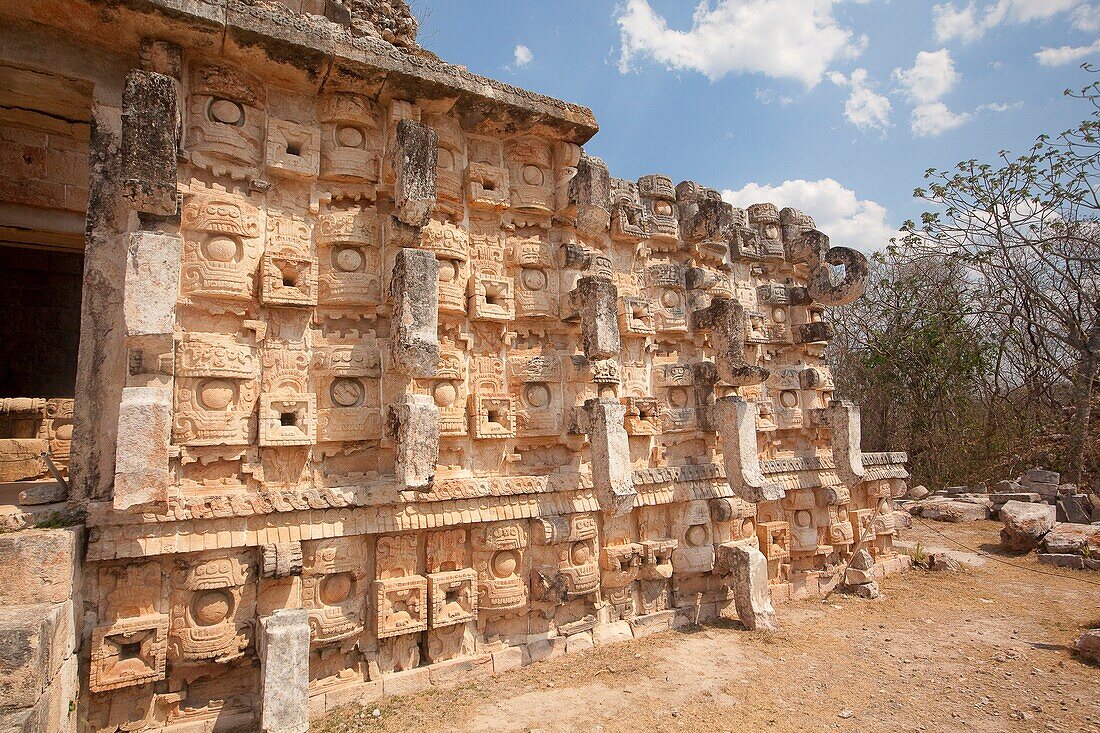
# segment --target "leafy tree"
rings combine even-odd
[[[1100,81],[1071,94],[1091,105],[1090,116],[1076,127],[1054,137],[1040,136],[1027,154],[1017,158],[1002,150],[995,165],[972,160],[961,162],[952,171],[927,170],[928,185],[915,190],[915,196],[935,206],[937,210],[923,214],[920,224],[906,222],[899,256],[917,261],[928,257],[956,269],[963,281],[972,284],[971,297],[960,308],[970,322],[981,326],[984,338],[998,343],[997,355],[989,377],[994,389],[1002,395],[1022,390],[1031,398],[1055,407],[1065,403],[1063,472],[1079,484],[1085,479],[1092,404],[1100,365],[1100,125]]]

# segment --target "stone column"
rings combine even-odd
[[[768,585],[768,563],[766,557],[757,549],[750,546],[729,543],[718,546],[717,564],[730,574],[736,612],[740,621],[749,630],[778,628],[775,612],[770,600],[770,589]]]
[[[757,406],[738,396],[729,396],[716,400],[714,407],[715,421],[721,441],[727,480],[734,493],[752,503],[779,499],[785,497],[785,491],[779,484],[767,482],[760,467],[756,428]]]
[[[307,611],[298,609],[281,609],[260,620],[261,632],[260,660],[261,666],[261,694],[260,733],[307,733],[309,726],[309,709],[308,700],[310,631]]]
[[[576,286],[570,293],[570,304],[580,320],[583,347],[586,355],[590,360],[616,358],[621,349],[617,307],[617,289],[611,281],[600,277],[584,276],[579,279]]]
[[[123,100],[121,162],[122,194],[129,202],[132,208],[143,213],[172,217],[177,212],[177,161],[179,118],[177,91],[177,81],[169,76],[151,71],[133,70],[127,77]]]
[[[628,437],[624,426],[625,408],[618,400],[607,398],[588,399],[583,406],[588,419],[593,484],[602,510],[616,516],[628,514],[632,510],[636,494],[632,481]]]
[[[396,469],[398,480],[405,488],[415,490],[429,490],[433,483],[435,470],[438,459],[440,431],[439,410],[428,395],[404,394],[400,403],[389,406],[388,429],[390,436],[396,443]]]
[[[831,433],[830,440],[838,476],[849,488],[853,488],[863,481],[866,474],[863,464],[861,446],[861,419],[859,406],[847,400],[831,400],[828,406],[820,411],[819,421],[829,428]]]
[[[390,348],[393,365],[396,370],[412,378],[425,378],[434,376],[439,356],[438,329],[438,262],[432,252],[404,247],[397,253],[390,284],[390,295],[393,305]]]
[[[770,372],[762,367],[747,364],[745,356],[745,342],[746,336],[744,307],[738,302],[729,298],[715,297],[707,308],[693,312],[693,325],[696,330],[709,331],[711,344],[716,352],[715,361],[719,377],[725,383],[736,386],[745,386],[763,383],[768,377]]]
[[[410,119],[399,119],[396,124],[393,166],[395,175],[394,215],[403,224],[413,227],[422,227],[427,224],[436,201],[436,168],[439,146],[438,134],[430,127]]]

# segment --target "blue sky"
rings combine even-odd
[[[591,107],[602,129],[585,149],[607,161],[613,175],[629,179],[656,172],[717,188],[738,206],[764,200],[805,209],[836,243],[871,250],[881,247],[906,218],[916,218],[925,207],[911,196],[928,167],[947,167],[968,158],[993,159],[1001,148],[1023,153],[1040,132],[1057,133],[1084,118],[1089,110],[1061,93],[1098,79],[1078,68],[1085,60],[1100,65],[1100,0],[714,0],[698,3],[693,0],[410,0],[421,23],[420,43],[445,59],[478,73]]]

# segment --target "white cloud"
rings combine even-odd
[[[889,119],[892,106],[888,98],[875,92],[868,83],[868,75],[866,69],[858,68],[848,78],[839,72],[831,72],[827,75],[829,80],[835,84],[849,87],[851,91],[845,105],[845,116],[849,123],[863,131],[879,131],[884,133],[890,124]]]
[[[1093,56],[1100,55],[1100,40],[1096,40],[1092,45],[1079,47],[1063,46],[1056,48],[1043,48],[1034,54],[1039,63],[1044,66],[1058,66],[1083,61]]]
[[[1007,22],[1021,24],[1036,20],[1044,20],[1078,6],[1081,0],[1001,0],[980,5],[971,0],[964,5],[949,2],[933,6],[933,17],[936,36],[942,42],[957,39],[967,42],[975,41],[993,28]]]
[[[627,73],[637,58],[648,57],[670,69],[697,71],[714,81],[735,72],[761,73],[774,78],[793,78],[810,88],[817,84],[835,60],[857,57],[866,45],[866,37],[856,37],[850,29],[841,26],[833,14],[834,5],[843,0],[716,0],[701,0],[694,9],[690,31],[674,30],[651,6],[648,0],[624,0],[616,7],[616,17],[621,33],[620,71]]]
[[[1023,104],[1022,100],[1014,103],[989,103],[981,105],[975,110],[977,112],[988,111],[1000,113],[1015,109],[1021,108]]]
[[[968,112],[953,113],[940,99],[952,90],[961,78],[947,49],[932,52],[924,51],[917,53],[913,66],[908,69],[895,69],[893,75],[908,100],[915,105],[910,117],[910,127],[915,137],[933,137],[966,123],[973,115]]]
[[[1076,29],[1085,32],[1093,32],[1100,31],[1100,4],[1084,4],[1074,9],[1071,18],[1072,25]]]
[[[781,95],[770,89],[763,89],[757,88],[754,93],[755,99],[763,104],[768,105],[773,103],[777,103],[781,106],[788,106],[796,101],[793,97],[786,95]]]
[[[514,49],[514,57],[513,66],[517,68],[527,66],[533,59],[533,55],[530,49],[526,46],[521,44],[517,44]]]
[[[907,70],[895,69],[893,75],[911,102],[920,104],[933,102],[939,100],[955,86],[960,78],[950,54],[946,48],[934,52],[922,51],[916,55],[914,65]]]
[[[780,207],[790,206],[801,210],[813,217],[819,229],[829,235],[833,244],[853,247],[868,253],[886,247],[891,237],[898,236],[897,229],[887,223],[887,211],[883,206],[872,200],[860,199],[853,190],[846,188],[831,177],[815,181],[789,180],[775,186],[750,183],[737,190],[726,189],[722,193],[723,200],[742,208],[754,203],[771,202]]]
[[[912,112],[910,123],[913,134],[917,137],[934,137],[946,131],[959,127],[965,123],[972,117],[971,113],[965,112],[957,113],[953,112],[942,102],[931,102],[918,105]]]

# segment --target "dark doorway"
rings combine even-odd
[[[45,398],[74,397],[79,339],[83,253],[0,245],[0,272],[3,276],[3,285],[0,289],[0,366],[0,397],[38,397]]]

